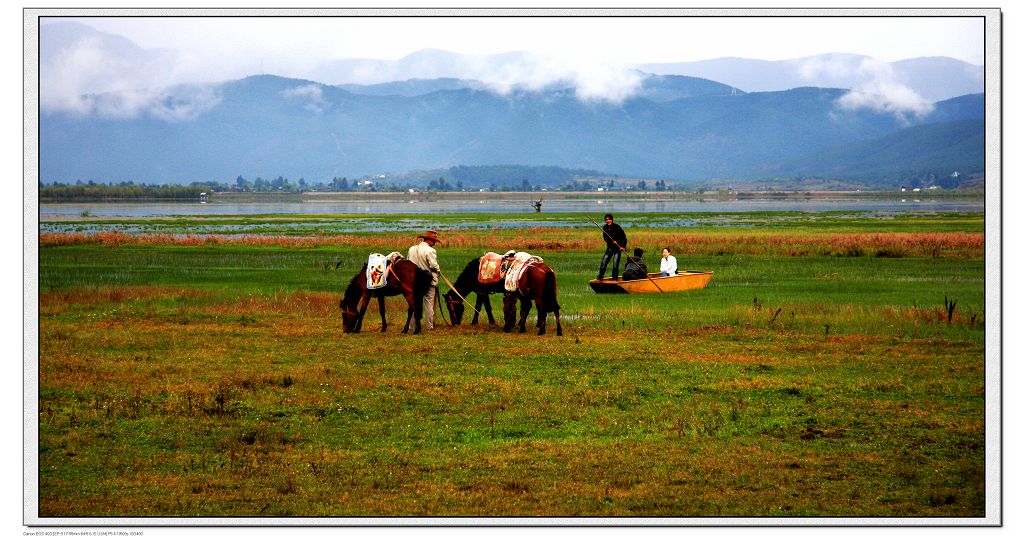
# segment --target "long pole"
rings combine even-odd
[[[439,274],[445,282],[451,289],[451,291],[455,292],[458,297],[463,301],[465,305],[473,309],[479,317],[479,312],[474,306],[470,305],[468,301],[462,296],[450,281],[443,273],[444,272],[439,272]]]
[[[613,242],[618,249],[625,254],[625,248],[618,244],[616,240],[611,237],[598,223],[589,217],[586,218],[595,225],[601,228],[603,235]],[[644,275],[661,293],[665,293],[664,292],[657,283],[647,274]],[[632,257],[626,254],[627,259],[630,261],[635,261]]]

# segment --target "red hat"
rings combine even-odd
[[[441,242],[437,236],[437,232],[433,230],[428,230],[423,234],[416,237],[421,238],[425,240],[432,240],[439,243]]]

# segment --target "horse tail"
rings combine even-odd
[[[545,307],[547,311],[556,311],[560,309],[557,299],[557,290],[555,273],[548,267],[545,272],[545,277],[542,296]]]

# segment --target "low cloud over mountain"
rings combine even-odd
[[[726,58],[698,62],[622,65],[591,57],[552,57],[522,51],[490,55],[467,55],[427,48],[397,60],[353,59],[331,60],[302,59],[282,75],[334,85],[374,85],[397,81],[449,78],[469,81],[498,94],[568,88],[582,101],[619,103],[643,94],[646,74],[691,76],[720,82],[746,92],[773,91],[802,87],[843,88],[851,91],[840,103],[847,108],[868,108],[901,117],[926,114],[932,102],[983,91],[983,67],[947,58],[921,58],[889,63],[858,55],[834,54],[779,61]],[[152,109],[172,117],[193,115],[213,105],[216,95],[195,90],[186,106],[166,108],[166,88],[182,84],[201,85],[250,75],[233,60],[214,56],[201,58],[183,51],[145,49],[120,36],[99,32],[83,24],[66,22],[40,26],[40,52],[41,104],[45,109],[128,117]],[[97,104],[90,96],[122,92],[124,96]]]
[[[706,78],[734,86],[749,92],[776,91],[806,86],[850,89],[851,93],[841,102],[849,108],[864,107],[901,115],[920,115],[928,112],[931,103],[964,95],[984,92],[984,67],[949,58],[935,57],[910,59],[889,63],[861,55],[839,54],[829,54],[789,60],[769,61],[735,58],[724,58],[694,62],[647,64],[636,67],[649,73],[683,75]]]
[[[41,70],[40,178],[44,182],[75,180],[165,182],[232,180],[236,175],[317,179],[473,165],[515,164],[586,169],[618,174],[695,181],[787,175],[849,175],[874,181],[940,173],[954,164],[963,174],[980,167],[984,140],[980,123],[955,123],[983,118],[983,94],[973,93],[943,101],[931,99],[937,87],[974,90],[973,67],[947,59],[924,59],[889,64],[851,55],[829,55],[775,63],[734,59],[642,67],[649,72],[582,59],[568,63],[525,53],[473,57],[429,49],[396,61],[352,60],[321,64],[318,78],[255,76],[215,82],[204,78],[215,62],[199,62],[180,52],[143,49],[123,38],[70,22],[41,27]],[[907,151],[904,170],[880,149],[889,143]],[[867,152],[888,164],[872,174]],[[682,72],[713,74],[713,78],[670,74]],[[786,90],[744,92],[774,85]],[[937,123],[945,126],[903,132]]]

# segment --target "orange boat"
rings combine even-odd
[[[705,288],[712,278],[713,272],[689,271],[681,271],[675,275],[663,277],[658,273],[648,273],[649,279],[621,280],[614,280],[609,278],[600,280],[594,279],[589,281],[590,287],[597,293],[658,293],[701,289]]]

